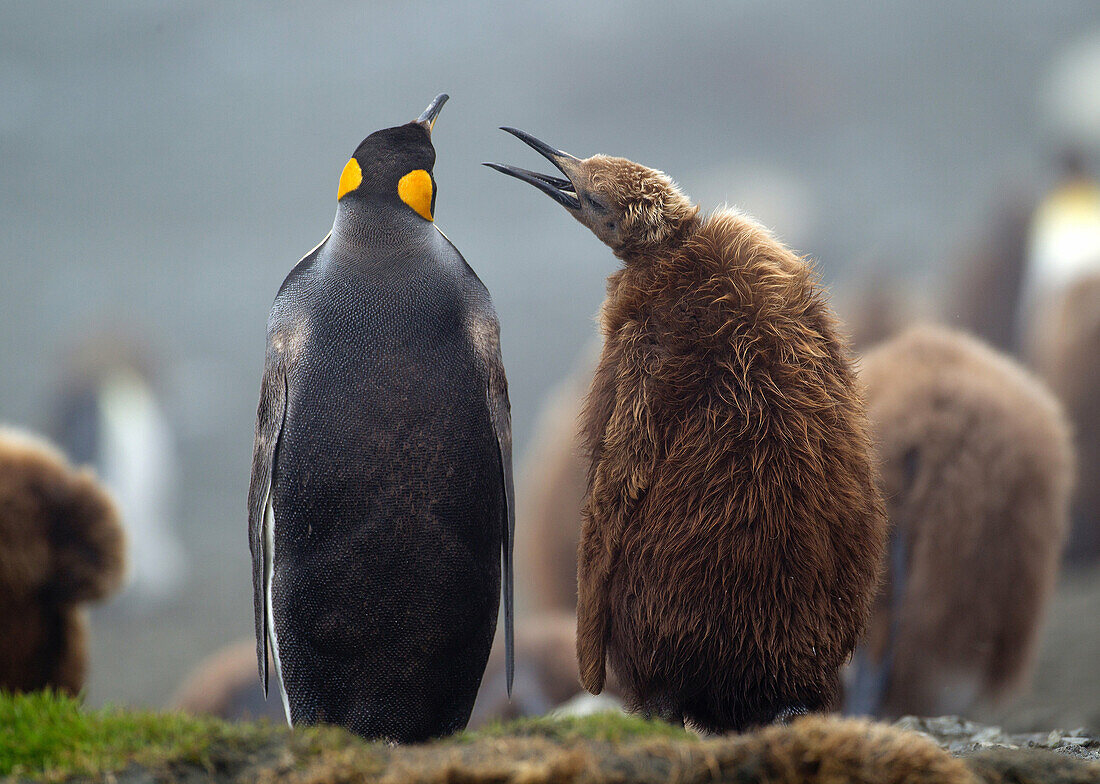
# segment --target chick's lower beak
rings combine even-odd
[[[554,148],[525,132],[514,128],[504,127],[500,129],[515,136],[530,146],[550,161],[561,173],[566,175],[566,179],[554,176],[541,174],[517,167],[493,163],[483,164],[500,172],[529,183],[545,193],[568,209],[575,210],[580,209],[580,202],[577,196],[576,188],[571,178],[571,172],[579,161],[576,157]]]
[[[443,93],[437,96],[417,119],[416,122],[424,126],[430,135],[436,119],[442,107],[449,98],[448,94]]]

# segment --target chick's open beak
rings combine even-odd
[[[517,167],[493,163],[483,164],[500,172],[529,183],[545,193],[568,209],[575,210],[581,208],[575,186],[570,178],[570,172],[580,160],[576,157],[554,148],[525,132],[514,128],[502,127],[501,129],[515,136],[549,160],[566,178],[541,174]]]
[[[430,135],[436,119],[442,107],[449,98],[449,95],[444,93],[437,96],[417,119],[416,122],[424,126]]]

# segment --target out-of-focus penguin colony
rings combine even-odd
[[[407,732],[415,740],[502,719],[611,710],[635,711],[707,732],[739,731],[820,711],[884,719],[952,714],[1042,728],[1063,721],[1055,697],[1059,657],[1100,653],[1100,648],[1100,270],[1100,155],[1077,141],[1051,155],[1049,170],[1029,186],[993,197],[988,224],[976,227],[940,281],[900,280],[883,271],[825,286],[808,247],[789,249],[764,228],[742,212],[693,202],[665,175],[615,157],[576,158],[516,129],[506,129],[553,163],[555,175],[491,164],[549,194],[617,256],[598,323],[569,375],[544,394],[528,446],[515,456],[514,541],[506,527],[511,443],[503,447],[500,421],[483,421],[494,503],[471,518],[505,522],[479,554],[496,565],[475,598],[479,646],[462,670],[476,671],[452,718]],[[88,633],[153,617],[188,585],[191,558],[177,525],[180,462],[154,359],[133,335],[109,333],[74,342],[42,433],[0,427],[0,690],[81,692],[97,662],[88,655]],[[178,685],[167,707],[234,720],[290,718],[276,684],[268,698],[257,682],[256,641],[228,636],[186,673],[162,673]],[[502,629],[493,639],[503,534],[506,558],[515,542],[516,613],[513,675]],[[429,178],[418,196],[394,167],[395,194],[433,226],[435,152],[409,170]],[[507,409],[507,391],[495,365],[472,382],[471,422],[486,388]],[[270,625],[258,603],[261,671],[282,678]],[[264,473],[252,513],[261,539],[272,479]],[[258,602],[276,567],[258,549]],[[405,488],[403,467],[382,466],[378,482]],[[1100,732],[1100,682],[1078,684],[1098,700],[1087,720]],[[313,704],[294,708],[304,724],[333,718]],[[518,183],[492,181],[511,198],[535,201]],[[323,609],[326,634],[347,614],[336,604]],[[428,641],[386,652],[414,658],[436,641]],[[313,534],[309,504],[304,502],[299,526]],[[345,484],[336,458],[326,478]],[[300,485],[293,482],[281,492],[299,502]],[[464,183],[453,183],[444,198],[460,198]],[[447,399],[469,391],[459,379]],[[307,448],[302,476],[316,466]],[[432,564],[431,541],[417,555]],[[330,573],[314,562],[319,585]]]

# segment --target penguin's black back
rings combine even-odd
[[[289,275],[276,300],[269,329],[274,340],[286,341],[286,410],[271,480],[275,522],[272,600],[282,674],[294,723],[335,722],[365,736],[412,742],[461,729],[468,719],[495,631],[500,585],[501,521],[506,513],[499,450],[486,398],[487,375],[468,325],[473,315],[495,319],[486,291],[455,248],[428,223],[405,237],[351,247],[332,236]]]

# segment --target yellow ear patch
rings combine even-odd
[[[348,192],[356,190],[362,182],[363,178],[361,168],[357,160],[353,157],[348,161],[343,170],[340,178],[338,192],[338,201]]]
[[[433,191],[431,176],[424,169],[418,169],[409,172],[398,181],[398,194],[400,199],[426,220],[433,221],[431,206]]]

